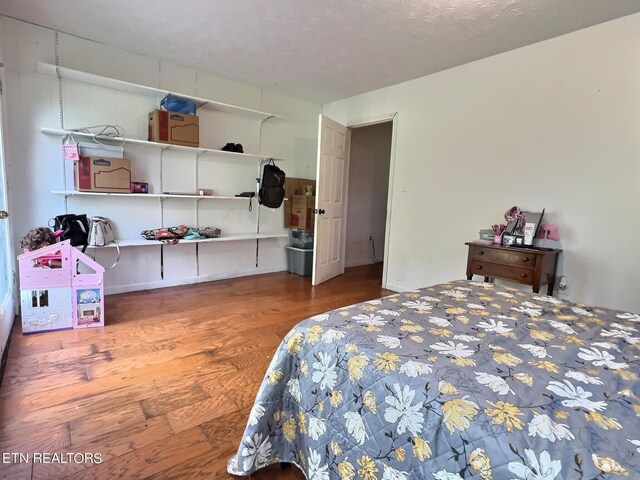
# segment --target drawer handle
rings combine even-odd
[[[477,270],[482,270],[482,265],[478,265],[477,268]]]
[[[519,275],[523,278],[526,278],[527,276],[527,274],[525,273],[521,273],[521,275]]]
[[[529,261],[529,257],[522,257],[522,261],[524,262],[528,262]]]
[[[478,255],[483,255],[484,253],[484,251],[480,250],[479,252],[478,250]]]

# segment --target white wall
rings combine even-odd
[[[0,358],[4,357],[5,349],[11,330],[15,314],[15,293],[12,287],[13,271],[13,264],[10,260],[14,255],[10,244],[7,237],[10,235],[10,227],[9,220],[0,220],[0,336]],[[4,169],[0,173],[0,208],[3,210],[8,210],[5,194],[6,188]],[[5,112],[4,103],[4,94],[0,98],[0,130],[1,129]],[[2,132],[0,131],[0,168],[2,168],[4,162],[3,153],[4,155]],[[4,81],[3,68],[0,68],[0,80]],[[2,46],[0,43],[0,63],[3,57],[2,51]]]
[[[503,212],[514,204],[532,211],[546,209],[546,221],[558,224],[563,251],[558,268],[569,280],[568,298],[608,307],[640,311],[640,288],[638,282],[640,223],[640,23],[640,13],[428,76],[326,105],[323,113],[343,123],[398,111],[387,286],[401,290],[464,277],[467,253],[464,242],[478,237],[478,230],[503,220]]]
[[[279,164],[289,176],[304,177],[314,176],[317,144],[317,117],[321,110],[320,105],[242,84],[201,72],[64,34],[47,29],[0,16],[1,38],[6,74],[5,96],[7,109],[6,140],[7,173],[15,243],[29,229],[47,224],[50,218],[65,211],[64,198],[49,191],[64,188],[63,162],[60,158],[60,138],[42,135],[40,128],[61,128],[58,79],[36,72],[38,61],[54,64],[57,56],[60,65],[126,81],[202,97],[285,116],[286,120],[270,119],[261,126],[260,121],[242,116],[199,110],[201,147],[220,148],[227,142],[242,143],[246,152],[286,159]],[[260,241],[260,267],[255,266],[256,241],[199,244],[198,263],[194,244],[164,248],[164,280],[160,276],[160,247],[152,246],[124,248],[119,266],[106,273],[106,293],[164,286],[282,270],[286,269],[285,245],[287,238]],[[63,123],[66,129],[107,123],[121,125],[129,138],[147,139],[147,113],[157,107],[157,102],[149,98],[63,79],[62,85]],[[161,226],[159,199],[69,197],[68,212],[109,216],[115,223],[118,235],[125,238],[138,237],[141,230]],[[261,174],[256,160],[233,159],[207,154],[198,159],[199,187],[213,188],[216,194],[229,195],[255,189],[255,178]],[[225,234],[255,232],[256,208],[249,213],[245,202],[201,200],[197,216],[200,226],[219,226]],[[196,187],[196,154],[167,151],[163,160],[163,191],[194,191]],[[126,146],[125,155],[132,159],[133,181],[149,181],[151,193],[160,193],[160,152],[146,147]],[[164,225],[196,224],[196,204],[195,200],[167,199],[164,205]],[[283,226],[283,209],[261,209],[261,232],[287,233]],[[97,260],[108,266],[115,254],[110,248],[99,252]],[[66,188],[72,189],[70,169],[67,169]]]
[[[377,261],[383,261],[387,205],[387,194],[389,182],[389,171],[391,148],[392,122],[387,122],[353,129],[351,134],[346,237],[345,260],[346,267],[373,263],[371,245],[369,237],[373,236]]]

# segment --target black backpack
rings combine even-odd
[[[52,227],[55,231],[60,230],[64,230],[60,238],[61,241],[70,240],[71,246],[83,246],[83,253],[88,245],[89,221],[86,214],[82,214],[78,215],[74,214],[62,214],[64,215],[59,215],[52,219],[53,223]]]
[[[283,201],[285,193],[284,187],[285,181],[285,172],[276,166],[272,158],[264,167],[261,186],[259,190],[258,200],[260,204],[270,208],[279,208]]]

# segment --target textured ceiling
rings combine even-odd
[[[296,0],[72,0],[1,0],[0,14],[233,79],[323,103],[402,82],[640,11],[640,0]]]

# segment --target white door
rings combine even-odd
[[[9,239],[10,234],[6,210],[7,210],[4,158],[2,119],[2,85],[0,76],[0,354],[4,351],[10,332],[15,313],[14,300],[13,259],[10,246]]]
[[[345,258],[346,206],[346,178],[348,170],[348,155],[350,132],[346,127],[320,114],[319,125],[319,137],[316,181],[315,230],[315,242],[313,258],[313,267],[312,284],[316,285],[344,273]]]

